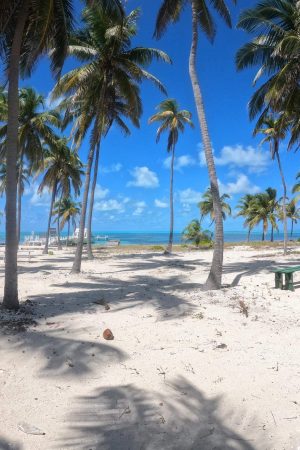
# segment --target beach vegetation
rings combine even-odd
[[[189,243],[197,247],[202,246],[207,246],[211,247],[213,243],[212,238],[212,233],[208,230],[202,230],[200,221],[196,219],[193,219],[187,226],[183,231],[182,235],[182,239],[184,243]]]

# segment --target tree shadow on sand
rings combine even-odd
[[[117,362],[121,362],[127,359],[126,353],[107,343],[101,343],[94,341],[80,341],[73,338],[68,338],[62,337],[51,332],[43,333],[36,331],[29,330],[25,333],[22,333],[15,337],[14,347],[24,352],[29,351],[32,356],[35,352],[39,358],[43,358],[44,363],[39,376],[61,376],[76,377],[88,374],[96,368],[98,369]]]
[[[16,442],[9,441],[4,438],[0,436],[0,450],[21,450],[24,448],[18,443],[14,443]]]
[[[263,443],[255,419],[246,416],[245,411],[228,411],[224,414],[219,411],[222,397],[208,398],[185,379],[181,377],[173,382],[166,384],[163,394],[143,390],[131,385],[95,389],[89,396],[81,396],[74,400],[74,410],[70,412],[66,420],[67,428],[63,433],[63,438],[58,437],[57,448],[88,450],[210,450],[254,450],[260,448],[267,448]],[[246,430],[247,437],[224,423],[232,422],[240,430]]]
[[[107,303],[111,306],[111,313],[144,305],[150,305],[157,314],[159,320],[168,320],[181,317],[194,311],[195,307],[188,299],[180,294],[189,290],[199,289],[200,285],[183,280],[181,276],[170,276],[161,280],[151,276],[134,276],[127,280],[119,280],[91,275],[86,279],[79,281],[68,281],[62,284],[53,284],[54,287],[61,287],[61,292],[48,293],[43,296],[29,296],[30,300],[34,303],[37,312],[49,317],[76,312],[92,312],[97,310]]]
[[[269,271],[270,279],[272,279],[272,284],[274,281],[274,274],[270,271],[274,267],[287,267],[299,265],[300,263],[299,261],[295,260],[286,261],[282,262],[278,262],[278,260],[272,259],[256,259],[253,261],[249,261],[244,263],[240,263],[242,262],[226,264],[224,267],[224,274],[233,273],[237,273],[229,286],[233,287],[237,286],[243,277],[252,276],[260,273],[265,270]],[[297,287],[297,285],[294,286]]]

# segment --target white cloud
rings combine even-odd
[[[251,183],[251,182],[247,176],[243,174],[239,174],[235,182],[229,182],[225,184],[219,181],[220,192],[222,193],[226,193],[231,195],[238,194],[253,194],[258,193],[261,189],[257,186]]]
[[[97,184],[95,190],[95,199],[97,200],[101,200],[107,197],[108,193],[109,193],[109,189],[103,188],[102,189],[101,185]]]
[[[30,204],[34,206],[48,206],[50,202],[51,196],[48,190],[46,189],[40,194],[38,193],[38,189],[39,185],[36,183],[34,183],[29,186],[25,188],[24,194],[25,196],[32,195],[30,199]]]
[[[186,189],[181,191],[179,191],[179,198],[181,203],[184,204],[196,204],[200,201],[202,197],[202,193],[189,188]]]
[[[256,149],[251,146],[244,147],[241,145],[237,145],[233,146],[224,146],[221,150],[220,155],[214,157],[216,165],[221,166],[228,166],[232,168],[235,167],[239,168],[244,167],[248,168],[250,173],[261,173],[266,169],[270,162],[270,158],[268,153],[260,149]],[[201,166],[205,166],[206,162],[204,152],[202,148],[199,153],[199,160]]]
[[[168,208],[168,206],[169,206],[167,202],[162,201],[158,199],[155,199],[154,203],[156,207],[161,208]]]
[[[159,186],[159,181],[157,176],[155,172],[151,171],[148,167],[144,166],[142,167],[135,167],[131,174],[133,176],[133,180],[127,183],[127,186],[141,187],[146,188],[155,188]]]
[[[121,163],[110,164],[112,165],[105,167],[105,166],[100,168],[100,172],[105,173],[115,173],[121,171],[122,167],[123,167]]]
[[[138,201],[140,202],[136,202],[135,205],[136,209],[133,211],[133,215],[136,216],[141,215],[144,211],[144,210],[146,207],[146,203],[143,201]]]
[[[103,201],[96,202],[94,207],[96,211],[116,211],[120,213],[124,211],[124,206],[123,202],[121,202],[115,199],[109,199],[107,200],[101,200]]]
[[[189,155],[181,155],[183,156],[175,157],[174,164],[174,170],[180,171],[182,168],[192,166],[196,164],[196,162],[194,158],[193,158]],[[170,156],[166,158],[163,163],[164,167],[168,169],[170,168],[171,160],[171,156]]]

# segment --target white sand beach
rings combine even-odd
[[[284,258],[280,249],[256,249],[245,247],[234,247],[225,251],[224,287],[221,291],[203,292],[200,284],[206,280],[212,251],[177,252],[171,257],[162,256],[159,252],[115,249],[100,253],[93,262],[84,261],[82,275],[70,275],[72,251],[54,251],[53,255],[42,255],[40,250],[22,251],[19,258],[20,268],[19,286],[22,308],[17,315],[1,310],[0,356],[0,449],[34,450],[67,449],[81,450],[202,449],[284,450],[300,448],[300,348],[300,273],[295,275],[295,292],[275,290],[271,267],[278,264],[295,265],[300,263],[300,249],[295,248]],[[24,422],[27,427],[34,426],[46,434],[36,435],[24,433],[19,427]],[[106,328],[111,328],[115,338],[106,342],[101,335]],[[240,300],[248,307],[248,317],[240,311]],[[1,259],[1,287],[3,283],[3,259]],[[10,322],[13,318],[20,323],[14,327]]]

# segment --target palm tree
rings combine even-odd
[[[61,120],[57,111],[51,110],[45,111],[44,97],[31,88],[22,88],[19,92],[19,117],[18,140],[18,171],[19,175],[17,180],[17,229],[18,243],[20,240],[21,211],[22,190],[21,185],[23,168],[25,158],[28,165],[27,174],[31,175],[42,163],[43,155],[43,144],[54,142],[57,138],[51,127],[54,126],[58,128],[61,127]],[[7,131],[7,124],[0,127],[0,139],[3,139],[0,146],[1,157],[5,159]]]
[[[197,248],[200,244],[200,243],[211,244],[212,240],[212,234],[210,231],[201,229],[201,224],[199,220],[193,219],[184,230],[182,234],[182,240],[186,242],[190,242],[194,244]]]
[[[68,229],[66,245],[68,246],[70,234],[70,227],[71,222],[74,230],[76,229],[76,220],[80,213],[80,203],[76,202],[70,197],[64,197],[63,199],[55,204],[54,207],[53,215],[58,217],[56,219],[59,223],[58,216],[59,216],[61,220],[60,225],[60,229],[62,230],[67,222]]]
[[[250,240],[250,234],[252,229],[250,225],[249,226],[249,222],[251,219],[250,210],[251,212],[250,205],[254,198],[254,195],[250,194],[245,194],[240,200],[236,208],[240,210],[236,216],[241,216],[245,218],[244,224],[245,225],[243,226],[248,228],[247,238],[247,242],[251,241]]]
[[[297,207],[297,203],[296,199],[292,199],[286,206],[286,215],[291,221],[291,225],[290,236],[292,239],[294,228],[294,224],[298,224],[297,223],[300,218],[300,209],[298,208]]]
[[[299,0],[262,0],[252,8],[245,10],[239,18],[238,27],[249,33],[257,34],[249,43],[244,44],[242,48],[237,52],[236,61],[239,70],[254,66],[259,68],[254,80],[254,85],[263,77],[263,82],[253,95],[249,104],[250,117],[254,118],[259,112],[272,110],[278,113],[295,109],[299,111],[299,85],[300,74],[299,59],[300,40],[299,33]]]
[[[208,215],[209,215],[211,220],[211,225],[215,220],[215,213],[213,205],[213,200],[212,193],[210,188],[209,187],[202,197],[204,199],[198,203],[198,208],[199,206],[201,216],[200,220],[200,224],[201,223],[204,217]],[[226,220],[227,215],[230,216],[231,214],[231,209],[230,205],[225,200],[230,199],[230,195],[229,195],[225,193],[220,197],[221,206],[222,210],[222,216],[223,220]]]
[[[170,178],[170,229],[168,246],[165,250],[165,254],[169,254],[172,252],[173,238],[174,213],[173,208],[173,183],[174,167],[175,149],[179,136],[179,131],[183,133],[186,124],[193,126],[191,119],[191,113],[186,110],[180,110],[175,99],[167,99],[159,104],[157,107],[158,112],[149,118],[149,123],[162,122],[157,131],[156,143],[158,142],[163,132],[168,132],[168,136],[167,151],[171,153]]]
[[[48,252],[50,229],[53,212],[53,208],[56,197],[59,197],[59,209],[60,209],[61,199],[65,197],[70,197],[72,187],[73,188],[75,196],[78,196],[80,192],[82,169],[82,164],[80,161],[76,151],[72,151],[68,146],[65,138],[62,138],[47,148],[45,158],[45,166],[46,170],[42,180],[38,189],[39,194],[46,188],[51,191],[51,200],[48,221],[45,248],[44,246],[43,254],[47,254]],[[59,243],[59,232],[60,228],[58,222],[58,245]],[[60,217],[60,210],[58,211],[58,217]]]
[[[213,257],[211,268],[208,278],[205,284],[207,289],[217,289],[221,288],[223,260],[223,252],[224,242],[222,212],[218,183],[213,155],[212,147],[209,135],[203,100],[196,68],[196,59],[199,35],[198,37],[199,28],[212,42],[215,36],[216,28],[213,18],[206,0],[189,0],[185,1],[179,0],[162,0],[162,4],[158,13],[155,31],[155,35],[159,38],[164,32],[170,22],[176,22],[187,3],[190,4],[192,12],[192,41],[189,62],[189,71],[196,105],[208,171],[215,213],[215,241]],[[231,26],[231,21],[230,14],[226,5],[225,0],[214,0],[211,4],[213,9],[218,13],[228,26]]]
[[[288,254],[287,253],[287,241],[288,237],[287,222],[286,207],[287,193],[287,189],[284,175],[281,162],[279,151],[279,142],[285,138],[285,130],[282,129],[281,124],[278,120],[271,116],[263,115],[257,124],[255,130],[255,134],[261,133],[265,136],[261,143],[267,142],[269,143],[271,156],[272,160],[277,159],[278,166],[282,182],[283,190],[283,195],[282,208],[283,214],[284,236],[284,255]]]
[[[276,198],[276,190],[271,188],[267,188],[265,192],[256,194],[250,203],[249,208],[249,213],[248,226],[252,228],[258,225],[261,221],[263,226],[262,237],[262,241],[265,241],[265,236],[268,230],[269,222],[271,225],[272,229],[278,230],[274,205],[274,190]]]
[[[96,148],[99,155],[101,137],[107,130],[107,125],[111,125],[111,119],[107,117],[106,102],[111,98],[119,99],[128,105],[124,114],[137,124],[141,113],[141,104],[139,86],[142,80],[147,79],[153,81],[163,92],[164,89],[159,80],[144,69],[154,59],[170,61],[165,53],[156,49],[139,47],[132,48],[131,41],[137,34],[136,23],[139,13],[136,9],[127,16],[124,12],[120,15],[120,8],[110,5],[94,2],[93,6],[85,9],[83,16],[84,28],[75,34],[68,49],[69,55],[74,56],[85,63],[66,74],[55,88],[54,95],[72,95],[73,106],[79,105],[78,135],[81,139],[91,125],[91,141],[86,170],[78,240],[72,273],[80,273],[85,223],[90,182],[91,170]],[[120,124],[119,120],[115,118],[116,122]]]
[[[18,154],[18,136],[19,102],[18,95],[20,71],[23,76],[30,74],[40,55],[51,49],[51,68],[55,74],[59,74],[65,58],[69,34],[72,28],[72,2],[63,0],[52,1],[48,0],[1,0],[0,55],[7,67],[8,87],[8,115],[6,153],[7,181],[6,200],[6,222],[5,279],[3,305],[10,309],[19,309],[18,290],[17,261],[17,252],[18,248],[16,210],[17,190],[17,181],[16,177]]]
[[[19,182],[20,190],[21,194],[23,194],[25,189],[25,184],[29,184],[30,172],[28,169],[23,167],[23,169],[21,173],[21,177],[20,178],[19,171],[19,166],[17,166],[17,172],[16,176]],[[6,165],[7,164],[4,163],[0,164],[0,194],[1,198],[6,192],[7,178],[6,168]]]

